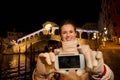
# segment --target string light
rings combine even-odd
[[[18,39],[17,42],[22,41],[22,40],[27,38],[28,37],[32,36],[41,32],[45,30],[45,28],[44,28],[42,29],[41,29],[32,33],[27,35],[23,37]],[[93,33],[93,32],[98,33],[100,31],[94,30],[87,30],[77,29],[78,32],[82,32]],[[53,27],[54,31],[55,30],[59,29],[59,27]]]

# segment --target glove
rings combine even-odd
[[[101,74],[104,70],[104,63],[103,59],[102,52],[98,51],[95,51],[91,50],[89,46],[87,45],[80,45],[82,46],[78,47],[79,53],[80,51],[83,55],[84,54],[86,62],[86,70],[89,72],[91,72],[95,74]]]
[[[33,72],[32,77],[33,80],[45,80],[49,78],[53,75],[54,71],[53,65],[52,64],[55,60],[55,54],[52,52],[46,53],[48,52],[44,53],[40,53],[38,56],[36,67]]]
[[[55,61],[55,54],[52,52],[48,52],[50,53],[40,53],[39,56],[40,58],[44,58],[47,64],[49,65],[53,64],[51,63]]]

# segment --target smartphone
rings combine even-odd
[[[71,69],[84,69],[85,67],[85,62],[84,55],[82,54],[59,54],[61,55],[56,55],[55,60],[55,64],[54,65],[57,70],[60,69],[68,70]]]

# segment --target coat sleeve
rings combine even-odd
[[[104,67],[104,72],[101,74],[97,75],[93,75],[91,76],[95,79],[93,80],[114,80],[114,76],[113,72],[109,67],[109,66],[105,64]]]
[[[46,62],[45,63],[45,59],[43,59],[39,57],[38,57],[35,69],[34,70],[32,76],[32,80],[48,80],[51,75],[53,72],[53,67],[52,66],[48,66]]]

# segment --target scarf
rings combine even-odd
[[[76,54],[77,53],[78,55],[78,49],[77,48],[78,42],[76,38],[74,41],[66,41],[68,42],[61,41],[62,43],[62,49],[61,47],[62,51],[62,54],[68,54],[66,53]]]

